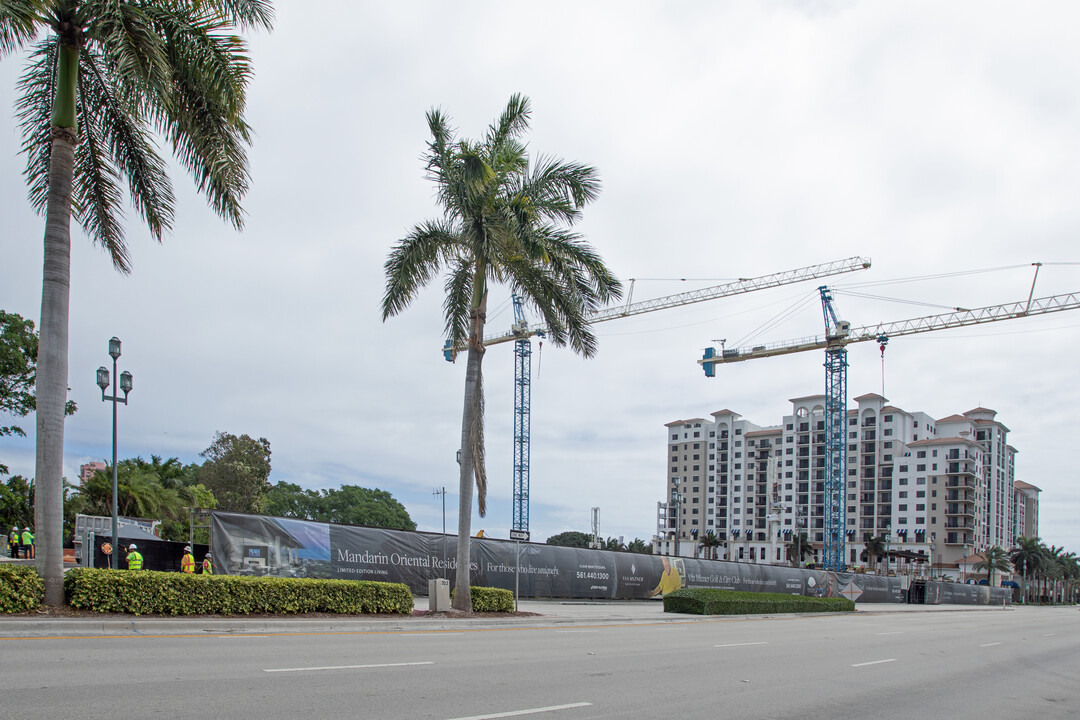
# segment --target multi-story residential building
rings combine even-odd
[[[96,461],[80,465],[79,477],[81,482],[84,483],[88,480],[98,471],[104,472],[107,468],[106,462],[96,462]]]
[[[1014,481],[1014,526],[1013,531],[1014,537],[1021,537],[1034,538],[1039,536],[1038,522],[1039,514],[1039,495],[1041,491],[1038,487],[1021,481]]]
[[[923,412],[909,412],[889,404],[885,397],[872,393],[854,398],[848,412],[845,532],[848,566],[874,564],[863,553],[866,536],[885,537],[900,562],[933,557],[934,565],[954,564],[962,557],[994,545],[1011,548],[1021,526],[1027,530],[1037,523],[1037,491],[1014,492],[1015,449],[1006,443],[1008,428],[995,419],[996,411],[980,408],[938,420]],[[659,503],[655,551],[673,554],[677,537],[679,555],[701,555],[701,540],[711,531],[723,542],[716,557],[753,562],[788,563],[786,547],[795,535],[806,534],[818,561],[824,538],[824,489],[826,468],[825,395],[792,398],[792,412],[777,425],[759,426],[726,409],[713,413],[711,421],[700,418],[668,423],[667,499]]]

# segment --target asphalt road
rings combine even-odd
[[[193,624],[191,633],[89,637],[0,637],[0,717],[24,720],[75,718],[255,718],[262,720],[331,718],[461,720],[526,717],[541,720],[586,720],[644,718],[860,718],[1080,718],[1080,614],[1075,607],[757,618],[595,623],[541,618],[526,625],[478,624],[466,621],[325,632],[207,633]]]

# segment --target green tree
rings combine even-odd
[[[566,531],[561,533],[551,536],[546,540],[546,544],[565,547],[580,548],[589,548],[592,541],[592,535],[587,533],[575,531]]]
[[[626,549],[628,552],[642,554],[653,554],[653,547],[651,543],[648,543],[639,538],[636,538],[628,544]]]
[[[869,561],[871,570],[876,570],[877,562],[886,555],[886,541],[884,536],[876,536],[869,533],[864,533],[864,549],[863,556],[865,560]]]
[[[0,524],[0,530],[6,534],[14,524],[20,529],[33,525],[34,483],[19,475],[11,475],[0,487]]]
[[[324,521],[346,525],[355,525],[405,530],[416,530],[416,525],[404,507],[387,491],[350,485],[346,485],[338,489],[323,490]]]
[[[982,553],[983,559],[973,565],[973,569],[977,571],[987,571],[987,584],[993,587],[993,573],[995,569],[1001,572],[1008,572],[1012,570],[1012,565],[1010,562],[1008,553],[1004,549],[999,546],[993,546],[988,548]]]
[[[122,184],[126,184],[131,203],[159,242],[172,227],[174,200],[165,160],[156,151],[155,131],[171,145],[176,159],[187,168],[215,211],[239,229],[243,223],[241,200],[248,187],[246,148],[252,134],[244,118],[246,91],[252,72],[245,44],[234,28],[271,27],[272,11],[268,0],[1,0],[0,5],[0,57],[32,42],[31,58],[18,84],[17,111],[21,122],[30,202],[45,218],[41,337],[37,363],[36,479],[39,491],[34,513],[43,551],[37,555],[37,566],[45,581],[45,604],[58,605],[63,602],[61,537],[63,440],[67,382],[70,268],[70,224],[73,213],[89,237],[106,249],[118,271],[129,272],[122,216]]]
[[[723,540],[719,537],[712,530],[708,530],[702,537],[698,544],[700,548],[704,550],[706,559],[716,559],[717,552],[717,548],[723,545]]]
[[[240,436],[218,432],[212,445],[199,455],[207,459],[198,472],[198,480],[212,492],[218,503],[219,508],[226,511],[256,513],[261,512],[264,497],[270,489],[269,477],[271,470],[271,453],[269,440],[262,438],[256,440],[245,434]]]
[[[35,390],[36,374],[36,362],[38,351],[39,339],[34,329],[34,323],[18,315],[0,310],[0,414],[12,417],[12,424],[0,424],[0,437],[15,436],[25,437],[25,432],[20,425],[14,424],[14,420],[27,415],[36,408]],[[72,415],[76,410],[74,401],[66,401],[65,414]],[[0,462],[0,475],[9,474],[9,468]]]
[[[626,551],[626,545],[618,538],[614,537],[610,537],[601,543],[600,549],[611,551]]]
[[[446,116],[437,109],[426,114],[431,137],[425,157],[429,177],[435,182],[444,217],[419,224],[394,247],[385,265],[387,283],[382,306],[383,321],[405,310],[421,289],[445,269],[445,327],[451,347],[467,349],[460,447],[458,538],[470,538],[474,480],[480,517],[486,514],[486,475],[483,429],[482,345],[490,284],[503,283],[530,303],[543,319],[550,341],[559,346],[568,345],[586,358],[595,354],[597,342],[587,323],[588,315],[621,296],[621,285],[587,243],[568,228],[580,218],[582,207],[597,197],[600,185],[593,167],[546,158],[531,164],[522,137],[529,126],[530,108],[527,98],[515,94],[481,141],[457,140]],[[457,572],[453,607],[466,612],[471,609],[469,572]],[[470,567],[470,542],[458,542],[457,568]]]
[[[322,505],[323,497],[318,491],[302,488],[298,485],[279,480],[265,495],[263,509],[266,514],[277,517],[304,519],[322,522],[324,510]]]
[[[1016,540],[1016,545],[1009,553],[1009,558],[1016,572],[1020,573],[1024,580],[1022,595],[1027,601],[1029,580],[1036,575],[1039,569],[1045,562],[1044,546],[1038,537],[1029,538],[1024,536],[1019,536]]]
[[[798,567],[802,562],[805,556],[813,556],[813,548],[808,536],[805,532],[793,536],[791,541],[787,545],[788,556],[794,567]]]

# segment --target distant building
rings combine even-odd
[[[1017,537],[1037,529],[1038,488],[1014,480],[1016,449],[1006,443],[1009,429],[996,419],[996,412],[982,407],[938,420],[922,412],[909,412],[888,404],[885,397],[871,393],[854,398],[847,414],[847,476],[845,504],[846,563],[850,568],[875,564],[863,555],[865,535],[888,536],[894,565],[928,559],[932,552],[934,565],[955,567],[961,559],[995,545],[1009,549]],[[711,531],[721,540],[717,558],[772,564],[790,563],[786,548],[794,536],[805,533],[814,551],[803,562],[820,560],[824,537],[824,491],[826,467],[825,395],[792,398],[792,412],[775,425],[758,426],[728,408],[711,414],[711,420],[697,418],[666,423],[667,491],[659,504],[654,551],[673,555],[677,536],[680,556],[704,556],[700,540]]]
[[[1018,537],[1034,538],[1039,536],[1038,522],[1039,512],[1039,495],[1042,491],[1033,485],[1017,480],[1014,484],[1014,513],[1015,523],[1014,534]]]
[[[82,484],[88,480],[98,471],[104,472],[108,466],[103,462],[92,462],[80,465],[79,477]]]

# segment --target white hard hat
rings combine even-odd
[[[28,526],[26,527],[24,527],[24,531],[28,531],[31,529]]]
[[[134,544],[130,544],[128,548],[130,550],[136,550],[137,548],[138,547]]]
[[[205,556],[206,558],[210,558],[212,557],[211,553],[207,552]]]
[[[186,546],[185,546],[184,550],[188,552],[190,552],[192,549],[190,545]]]

